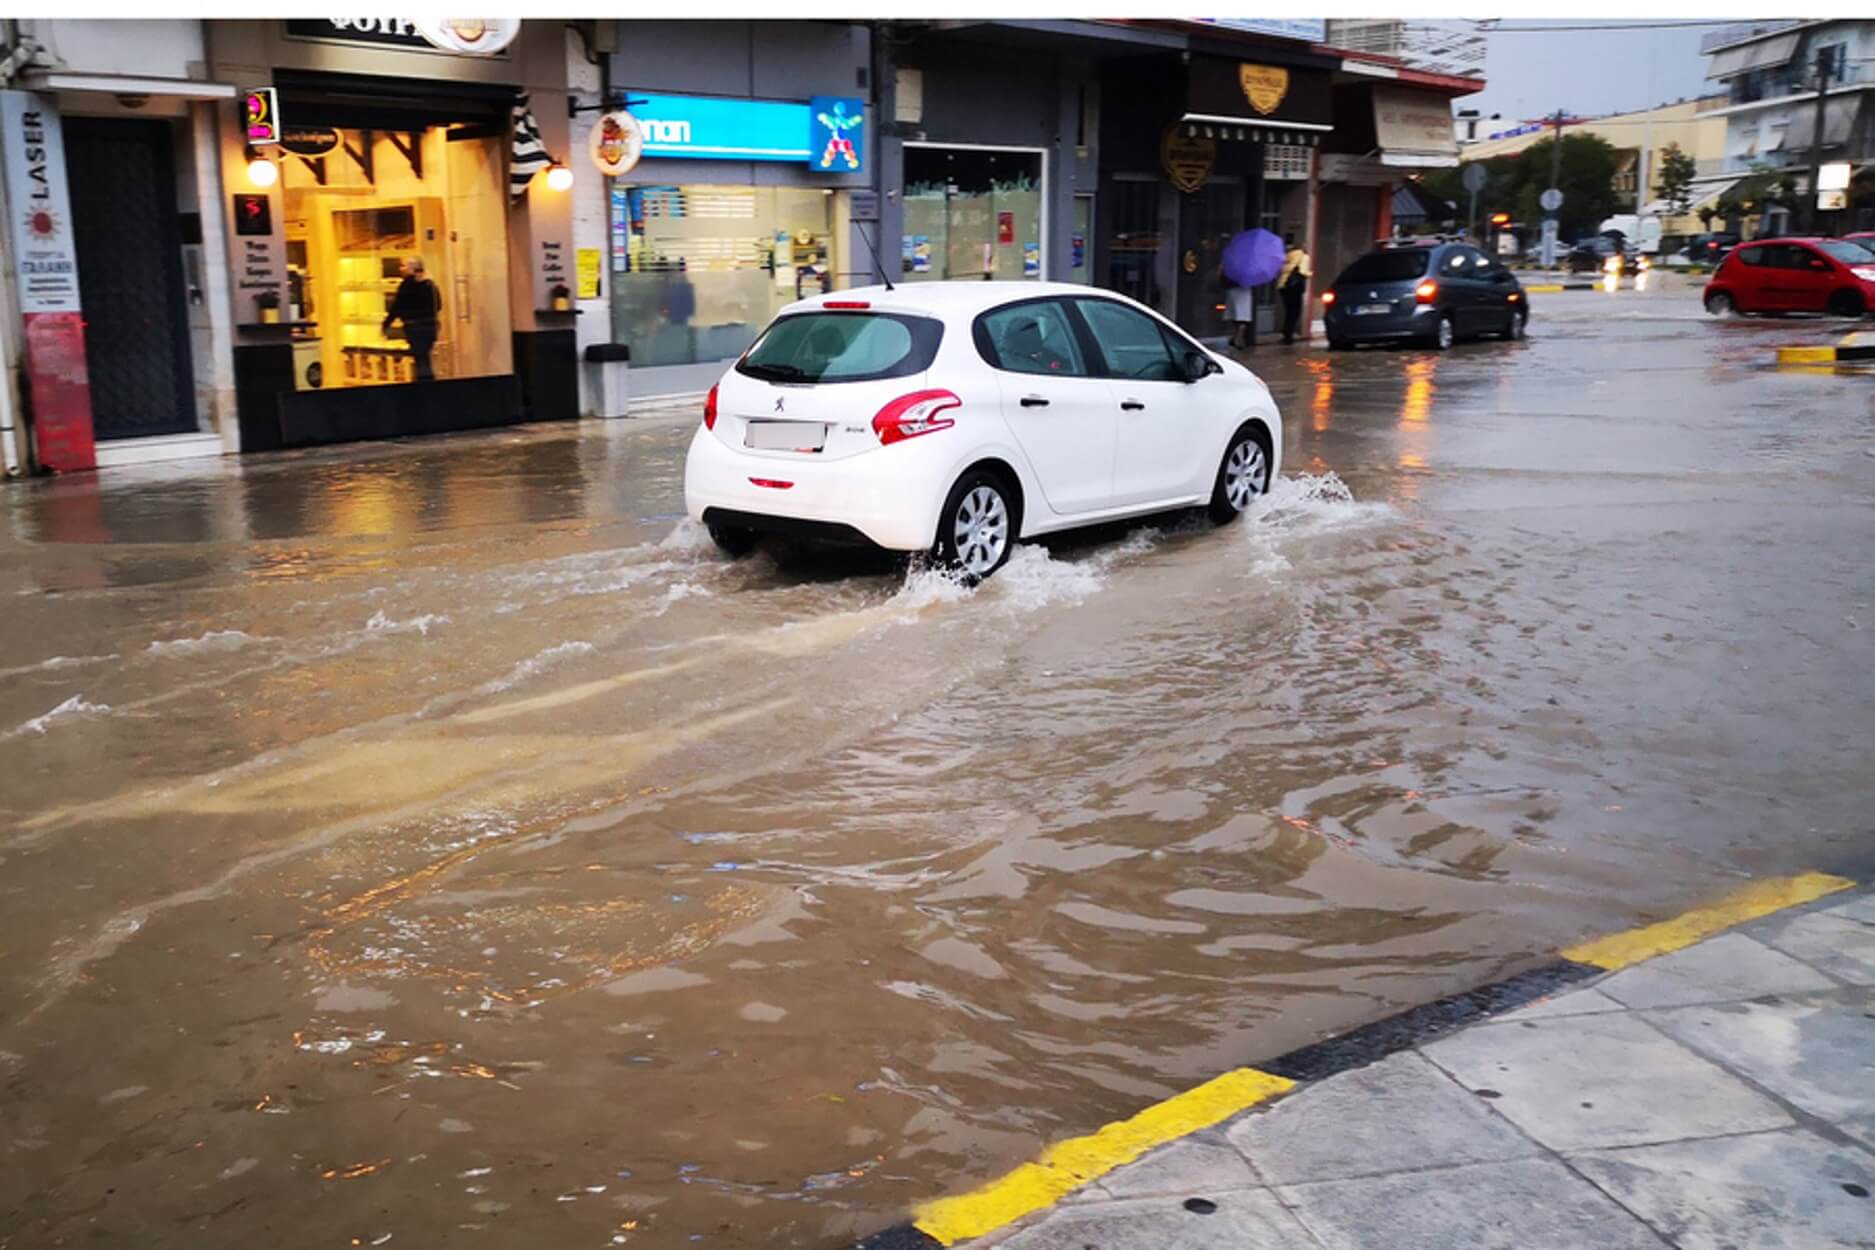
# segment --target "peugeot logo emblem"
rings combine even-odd
[[[784,411],[785,397],[777,397],[775,400],[774,411],[779,413]]]

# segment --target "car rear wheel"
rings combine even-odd
[[[1008,486],[1000,476],[987,470],[976,470],[963,475],[952,488],[940,516],[936,547],[938,562],[960,573],[972,585],[991,575],[1007,561],[1014,543],[1015,515]]]
[[[1456,329],[1450,313],[1441,313],[1434,331],[1426,340],[1427,346],[1442,351],[1449,349],[1456,342]]]
[[[1257,496],[1267,492],[1269,485],[1269,449],[1254,427],[1244,426],[1235,433],[1220,464],[1208,510],[1211,518],[1217,524],[1226,524],[1241,514]]]
[[[1708,313],[1713,316],[1722,319],[1730,317],[1736,313],[1736,306],[1731,296],[1724,292],[1714,292],[1705,297],[1705,306]]]
[[[1862,317],[1866,310],[1866,306],[1862,296],[1856,291],[1844,289],[1832,293],[1827,304],[1828,314],[1839,317]]]
[[[710,537],[716,546],[726,555],[732,558],[738,558],[748,554],[756,546],[759,536],[756,531],[744,528],[712,524],[707,527]]]

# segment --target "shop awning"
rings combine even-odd
[[[1720,51],[1714,54],[1706,75],[1707,79],[1728,79],[1754,70],[1785,65],[1793,58],[1802,36],[1800,32],[1791,32]]]
[[[1848,142],[1862,101],[1859,94],[1827,100],[1824,105],[1824,127],[1823,146],[1828,147],[1840,146]],[[1816,119],[1816,108],[1813,101],[1793,107],[1788,125],[1776,149],[1791,152],[1805,151],[1812,146]]]
[[[1459,165],[1458,146],[1448,98],[1434,93],[1389,85],[1375,87],[1372,93],[1378,158],[1383,165],[1398,168],[1450,168]]]
[[[154,96],[202,100],[235,99],[239,93],[235,85],[194,80],[57,72],[29,73],[22,76],[21,85],[35,91],[88,91],[130,96]]]
[[[1716,205],[1718,201],[1745,179],[1741,176],[1708,186],[1689,206],[1688,213],[1696,213],[1701,208]]]

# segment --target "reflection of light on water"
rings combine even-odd
[[[1648,288],[1653,276],[1651,270],[1642,270],[1636,277],[1634,281],[1634,289],[1639,292],[1645,292]]]
[[[1425,468],[1426,460],[1423,454],[1410,452],[1402,454],[1399,460],[1400,467],[1414,469]]]
[[[1612,294],[1618,290],[1619,282],[1619,275],[1614,272],[1609,272],[1602,278],[1601,287],[1606,292]]]
[[[1407,384],[1401,409],[1400,418],[1403,424],[1423,423],[1429,419],[1431,401],[1435,390],[1433,379],[1435,360],[1428,358],[1409,361],[1405,370]]]
[[[1324,379],[1317,384],[1311,408],[1312,430],[1317,433],[1325,432],[1329,428],[1334,389],[1332,381]]]

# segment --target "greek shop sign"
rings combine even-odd
[[[291,37],[483,56],[493,56],[505,50],[519,33],[520,19],[421,19],[382,17],[355,17],[327,19],[287,19],[285,32]]]
[[[654,158],[768,161],[805,164],[816,171],[854,175],[865,171],[865,102],[858,98],[816,97],[808,104],[787,102],[652,94],[634,97],[633,113],[643,133],[642,156]]]
[[[9,90],[0,94],[0,125],[4,130],[5,164],[10,232],[22,313],[80,312],[77,266],[59,117],[49,97]]]

